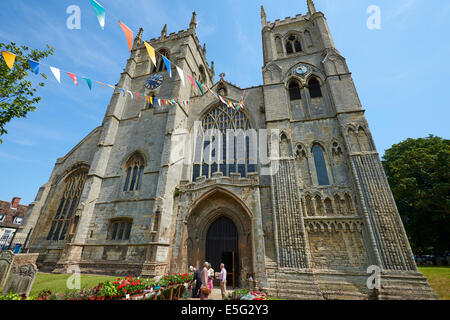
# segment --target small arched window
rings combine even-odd
[[[290,100],[292,101],[301,99],[301,94],[300,87],[298,82],[294,80],[292,80],[289,84],[289,92]]]
[[[144,167],[144,161],[142,157],[138,153],[129,159],[126,165],[126,178],[124,187],[123,191],[127,192],[128,191],[136,191],[140,190],[142,184]]]
[[[319,185],[323,186],[330,185],[330,184],[325,156],[322,147],[316,144],[313,148],[312,151],[314,158],[315,165],[316,169],[317,177]]]
[[[308,85],[311,99],[312,98],[317,98],[322,97],[322,94],[320,84],[318,80],[314,78],[313,78],[309,80]]]
[[[206,81],[206,75],[205,70],[203,66],[200,66],[199,70],[200,76],[200,81],[201,83],[205,83]]]
[[[302,47],[300,41],[300,39],[295,35],[291,35],[286,42],[286,50],[287,54],[291,54],[295,53],[300,52],[302,51]]]
[[[276,37],[275,40],[276,47],[277,53],[280,57],[281,55],[282,57],[283,53],[282,41],[280,37]]]

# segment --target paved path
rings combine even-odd
[[[221,292],[220,288],[213,288],[212,292],[206,300],[222,300]],[[187,300],[201,300],[199,299],[193,299],[191,298]],[[227,290],[227,293],[232,292],[229,290]]]

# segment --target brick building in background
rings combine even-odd
[[[9,248],[14,249],[15,245],[17,244],[21,246],[21,248],[24,247],[27,237],[27,232],[25,235],[23,232],[25,225],[25,216],[29,206],[19,204],[21,199],[18,197],[14,197],[11,202],[0,201],[0,251]]]

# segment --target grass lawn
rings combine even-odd
[[[45,290],[49,290],[53,293],[64,293],[68,291],[67,284],[66,285],[67,279],[72,275],[68,274],[54,274],[38,273],[32,289],[30,293],[31,296],[37,296],[41,291]],[[98,284],[102,282],[110,280],[115,281],[118,277],[107,276],[89,275],[81,275],[81,289],[86,288],[93,288]]]
[[[450,267],[419,267],[419,271],[426,277],[431,286],[442,300],[450,300]]]

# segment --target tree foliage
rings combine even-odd
[[[13,69],[10,70],[3,59],[0,63],[0,137],[7,134],[6,125],[13,119],[26,117],[27,113],[35,110],[37,105],[41,99],[41,97],[36,96],[36,89],[28,78],[29,73],[33,73],[27,59],[29,59],[37,62],[53,54],[54,48],[47,45],[45,50],[30,49],[27,45],[18,47],[15,43],[6,44],[0,42],[0,50],[10,52],[17,55]],[[41,73],[42,79],[47,79],[45,74]],[[43,87],[44,83],[42,82],[37,85]],[[0,143],[3,141],[0,138]]]
[[[391,147],[385,154],[383,158],[383,164],[395,199],[413,250],[416,254],[431,253],[441,253],[450,252],[450,141],[431,135],[427,138],[408,139]]]

